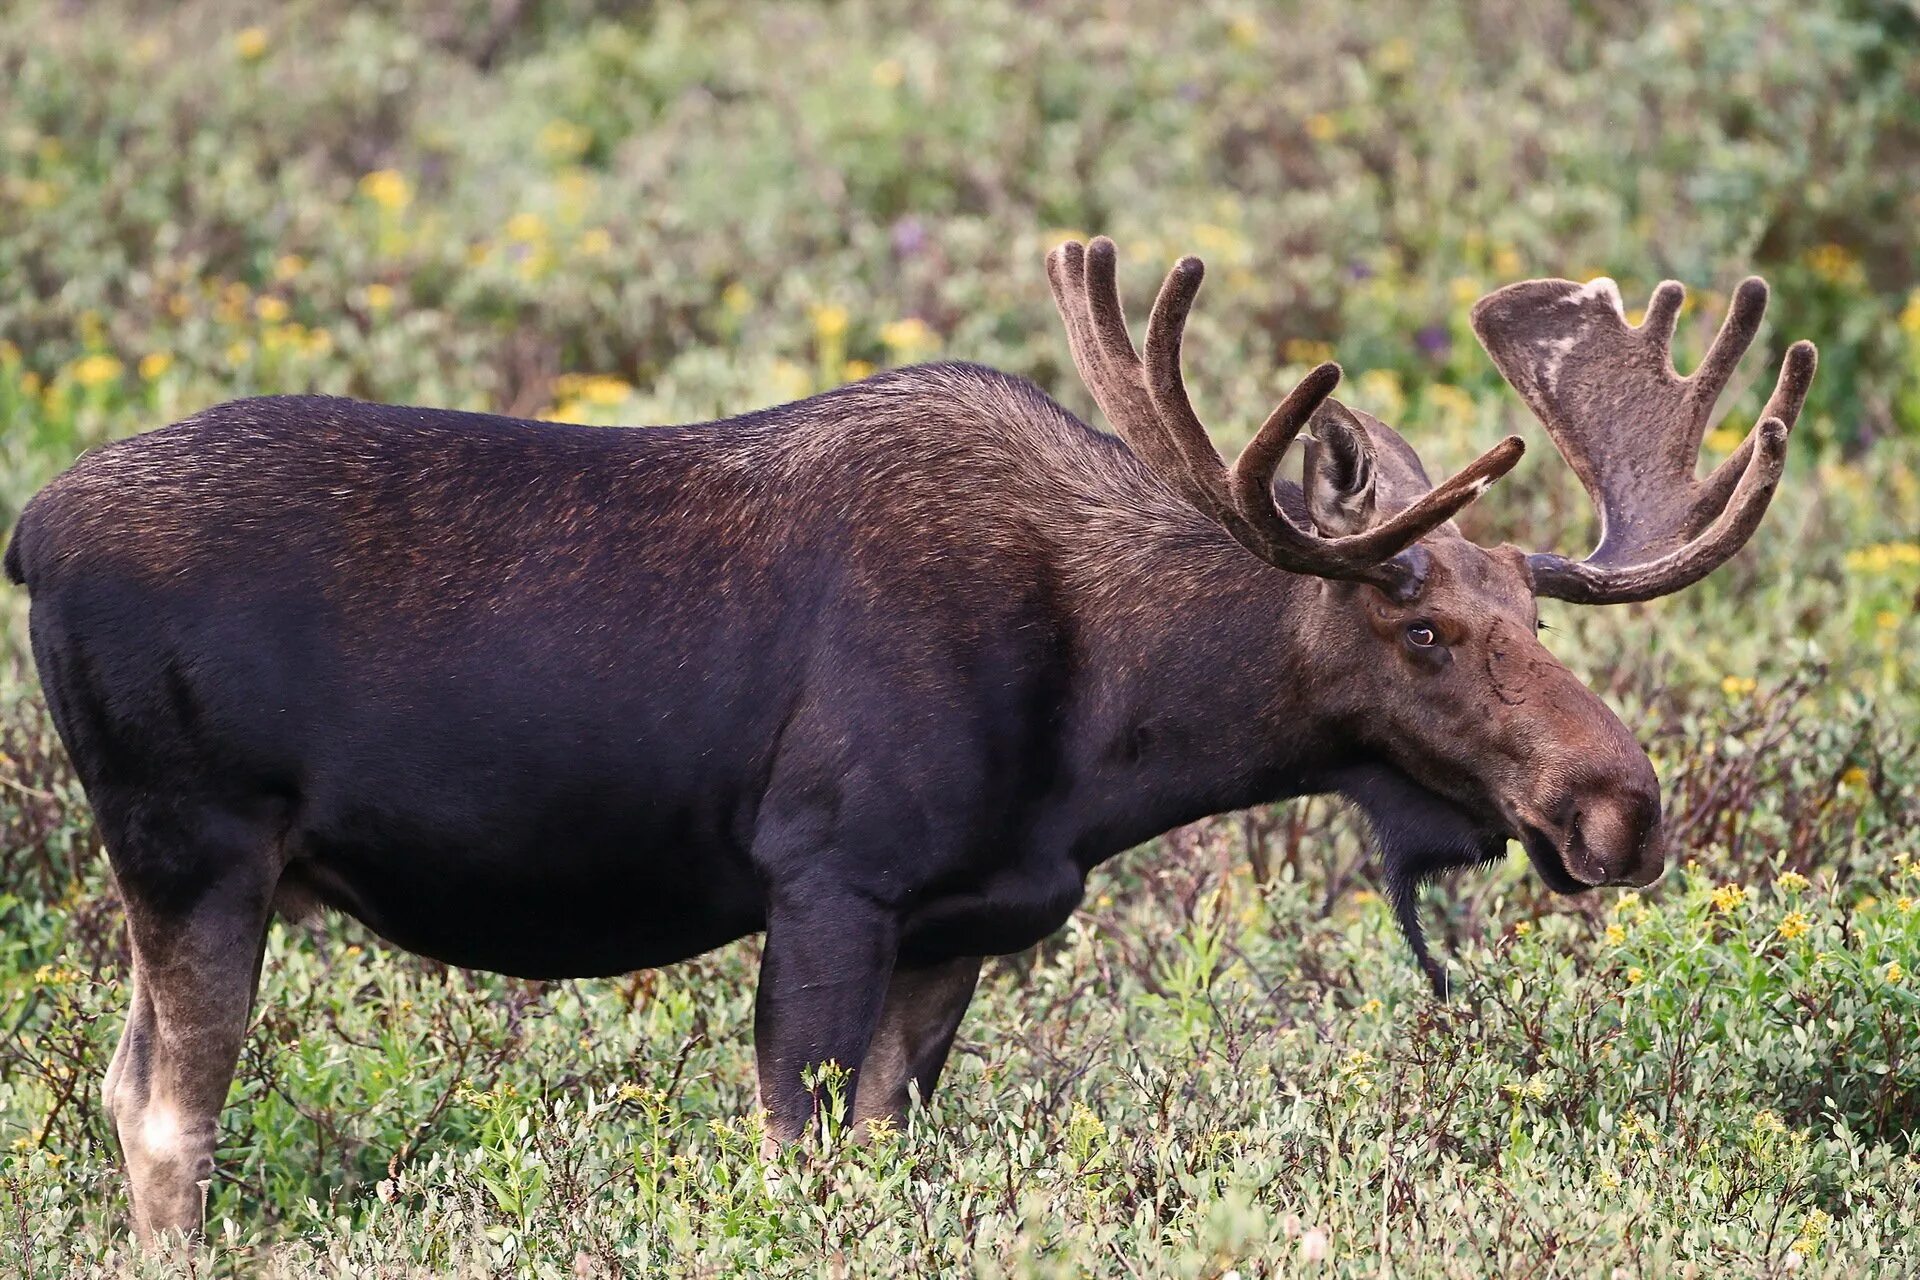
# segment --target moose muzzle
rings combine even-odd
[[[1665,870],[1665,839],[1658,785],[1650,764],[1642,757],[1637,768],[1629,768],[1624,776],[1616,770],[1586,772],[1564,788],[1548,812],[1539,819],[1522,822],[1522,838],[1532,861],[1550,885],[1561,892],[1576,892],[1597,886],[1646,886],[1658,880]]]

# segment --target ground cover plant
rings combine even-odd
[[[1899,1275],[1920,1269],[1920,682],[1920,193],[1920,19],[1894,4],[1620,6],[1543,16],[1526,6],[1144,4],[690,4],[496,3],[64,5],[28,0],[0,16],[0,523],[83,448],[245,393],[309,390],[590,421],[665,422],[732,413],[924,358],[963,357],[1028,375],[1086,413],[1039,267],[1044,249],[1072,234],[1114,234],[1133,297],[1185,250],[1213,268],[1188,375],[1202,405],[1265,404],[1330,353],[1350,370],[1345,392],[1450,470],[1514,427],[1537,447],[1469,521],[1475,536],[1584,551],[1588,503],[1468,333],[1467,303],[1523,275],[1616,276],[1631,307],[1668,275],[1695,285],[1676,346],[1697,358],[1734,282],[1758,270],[1776,289],[1755,370],[1804,333],[1823,363],[1776,507],[1750,549],[1700,587],[1644,607],[1546,609],[1550,642],[1642,735],[1666,784],[1676,870],[1646,894],[1553,899],[1512,860],[1426,895],[1458,992],[1436,1005],[1401,949],[1357,829],[1324,800],[1218,819],[1173,834],[1097,873],[1085,910],[1049,945],[991,965],[931,1117],[858,1147],[837,1133],[774,1169],[758,1156],[748,1035],[755,943],[626,980],[538,984],[443,969],[334,922],[275,928],[200,1253],[135,1258],[98,1090],[126,1005],[123,938],[96,836],[48,726],[24,652],[24,594],[0,593],[0,1259],[6,1274],[410,1274]],[[1716,458],[1740,440],[1765,391],[1749,385],[1709,439]]]

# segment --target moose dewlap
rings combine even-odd
[[[1610,282],[1533,281],[1500,290],[1474,308],[1475,330],[1592,493],[1604,534],[1587,560],[1468,543],[1450,521],[1520,457],[1512,438],[1436,487],[1399,434],[1331,398],[1340,370],[1324,364],[1293,389],[1231,467],[1218,457],[1182,388],[1179,341],[1202,271],[1188,258],[1166,280],[1136,351],[1117,297],[1113,245],[1057,249],[1047,266],[1076,367],[1119,439],[1089,428],[1027,381],[964,363],[903,369],[797,403],[711,424],[622,431],[307,397],[239,401],[89,454],[30,503],[6,554],[7,575],[30,590],[32,645],[52,715],[93,805],[127,912],[133,955],[132,1009],[105,1090],[130,1177],[136,1231],[194,1230],[272,913],[314,901],[351,915],[396,945],[450,962],[528,976],[599,975],[671,963],[764,929],[754,1045],[771,1132],[792,1140],[823,1103],[803,1082],[821,1062],[850,1066],[853,1119],[894,1115],[934,1086],[985,956],[1027,948],[1063,924],[1103,859],[1193,818],[1285,797],[1338,791],[1368,814],[1409,940],[1437,985],[1445,976],[1421,945],[1412,892],[1423,876],[1496,858],[1516,838],[1555,890],[1650,882],[1664,864],[1658,781],[1628,729],[1537,640],[1536,596],[1592,603],[1647,599],[1692,583],[1736,552],[1765,513],[1815,361],[1796,345],[1752,436],[1706,479],[1695,478],[1701,431],[1764,309],[1765,287],[1748,281],[1700,370],[1680,379],[1667,356],[1681,289],[1665,283],[1633,329]],[[1275,482],[1282,455],[1310,423],[1304,486]]]

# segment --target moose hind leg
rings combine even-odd
[[[132,999],[128,1022],[106,1077],[104,1100],[130,1182],[135,1237],[146,1243],[169,1230],[192,1234],[201,1228],[221,1112],[235,1070],[257,983],[277,869],[270,840],[238,837],[237,824],[217,819],[197,826],[201,842],[187,850],[157,850],[140,833],[109,842],[126,909],[133,960]]]
[[[977,982],[983,959],[975,955],[922,966],[900,965],[891,978],[878,1027],[861,1068],[854,1112],[856,1136],[864,1136],[867,1121],[882,1119],[903,1121],[915,1091],[923,1105],[932,1095]]]

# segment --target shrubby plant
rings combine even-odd
[[[1703,4],[1544,15],[1515,4],[1249,7],[976,3],[725,6],[412,0],[376,8],[28,4],[0,15],[9,93],[0,146],[0,521],[83,448],[245,393],[312,390],[593,421],[665,423],[743,410],[920,359],[963,356],[1029,375],[1085,411],[1039,270],[1043,250],[1075,231],[1116,235],[1135,292],[1189,249],[1214,268],[1190,377],[1205,402],[1266,401],[1330,352],[1349,366],[1349,394],[1455,465],[1522,419],[1464,324],[1472,297],[1523,274],[1615,275],[1631,305],[1667,274],[1695,285],[1679,346],[1697,356],[1735,280],[1767,274],[1781,330],[1818,339],[1823,368],[1769,523],[1740,560],[1680,597],[1616,610],[1548,609],[1553,643],[1640,731],[1664,777],[1682,866],[1641,897],[1547,898],[1516,864],[1428,893],[1459,994],[1436,1005],[1403,955],[1357,830],[1323,801],[1202,823],[1126,858],[1061,937],[991,967],[931,1121],[764,1161],[747,1051],[754,944],[624,980],[535,985],[405,958],[339,921],[274,929],[255,1029],[235,1087],[203,1254],[134,1259],[97,1092],[126,1003],[123,943],[106,867],[27,670],[20,592],[0,604],[0,1262],[10,1273],[695,1274],[1281,1275],[1846,1275],[1919,1269],[1920,699],[1920,294],[1913,240],[1917,20],[1896,6]],[[1547,449],[1472,514],[1479,535],[1582,550],[1587,502]],[[1713,448],[1737,444],[1761,394],[1731,397]]]

